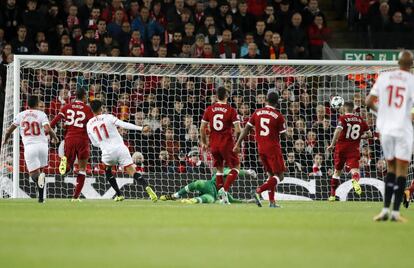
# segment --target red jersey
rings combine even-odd
[[[206,109],[203,116],[202,121],[208,123],[210,127],[210,147],[218,147],[231,144],[234,144],[232,133],[232,129],[234,124],[239,123],[238,115],[236,110],[228,104],[217,102]]]
[[[73,102],[65,105],[61,110],[58,115],[53,120],[50,127],[54,127],[59,120],[64,119],[64,123],[66,130],[65,139],[72,138],[89,139],[86,129],[86,125],[89,120],[93,117],[92,109],[86,104],[81,101],[77,100]]]
[[[338,149],[341,150],[345,148],[348,150],[358,150],[359,152],[360,141],[362,134],[369,130],[367,123],[359,116],[354,114],[346,114],[339,117],[338,122],[337,128],[343,128],[338,139],[337,146]]]
[[[258,109],[254,112],[250,119],[248,123],[251,126],[255,128],[256,138],[258,145],[258,149],[259,153],[270,152],[275,152],[275,148],[280,148],[280,133],[286,132],[286,125],[285,120],[282,114],[275,108],[271,106],[265,106],[264,108]]]

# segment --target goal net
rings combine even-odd
[[[333,156],[325,151],[332,136],[340,112],[329,108],[329,101],[332,96],[339,95],[355,104],[355,112],[365,118],[371,129],[375,132],[374,117],[364,106],[364,99],[379,73],[397,67],[391,63],[367,62],[321,61],[209,60],[182,59],[59,57],[17,56],[14,63],[8,65],[5,111],[3,133],[12,122],[15,115],[26,108],[28,94],[39,95],[44,105],[44,110],[52,121],[62,106],[74,99],[76,89],[82,87],[87,89],[89,100],[100,99],[105,103],[106,112],[111,113],[122,120],[140,125],[149,125],[153,130],[147,134],[119,129],[139,169],[147,178],[158,194],[172,193],[193,180],[211,178],[213,171],[211,154],[199,148],[199,124],[205,108],[215,100],[214,89],[220,86],[226,87],[231,94],[229,101],[237,109],[243,127],[254,110],[264,106],[267,91],[277,91],[280,96],[280,110],[287,120],[287,138],[282,144],[287,170],[284,181],[278,185],[277,199],[314,200],[325,200],[329,194],[329,183],[333,169]],[[360,197],[355,195],[350,180],[349,170],[345,167],[337,193],[340,200],[378,200],[382,199],[383,181],[386,167],[377,137],[361,142],[361,181],[363,193]],[[35,186],[28,175],[24,160],[23,147],[16,130],[13,141],[1,148],[0,163],[0,197],[28,198],[36,196]],[[253,134],[245,139],[240,157],[242,169],[255,171],[258,176],[248,175],[240,176],[231,189],[234,196],[244,199],[250,198],[250,193],[267,178],[260,163]],[[49,166],[45,169],[47,198],[69,198],[72,194],[76,179],[72,173],[64,177],[59,175],[58,168],[60,160],[59,145],[50,145]],[[94,199],[112,198],[115,193],[105,179],[103,166],[100,161],[100,150],[91,146],[91,156],[87,170],[87,178],[82,193],[82,197]],[[127,198],[144,198],[142,189],[120,169],[116,169],[118,182]],[[62,141],[64,132],[62,125],[57,125],[56,131]]]

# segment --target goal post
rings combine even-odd
[[[210,179],[213,172],[211,155],[198,146],[200,120],[205,107],[214,101],[214,87],[224,86],[231,92],[229,102],[237,109],[243,126],[255,108],[263,107],[266,92],[277,91],[280,96],[280,109],[288,121],[288,139],[282,142],[285,161],[288,169],[283,182],[278,187],[277,199],[302,200],[321,200],[327,198],[330,178],[333,167],[332,155],[327,154],[325,149],[332,136],[339,112],[331,109],[328,104],[331,96],[338,95],[355,102],[359,108],[355,111],[370,121],[371,128],[375,129],[373,117],[363,106],[363,100],[379,73],[397,68],[396,62],[369,61],[327,61],[216,59],[75,57],[51,56],[15,55],[14,62],[8,66],[3,133],[12,122],[15,115],[26,108],[25,100],[28,94],[38,94],[43,101],[47,115],[51,121],[59,108],[73,99],[76,88],[83,87],[87,89],[89,100],[100,99],[105,102],[106,111],[127,122],[150,125],[153,130],[148,134],[121,130],[122,135],[138,166],[159,194],[171,193],[195,179]],[[21,141],[17,129],[13,135],[13,142],[1,147],[0,162],[0,198],[21,198],[34,197],[36,193],[34,183],[28,178]],[[342,184],[336,193],[340,200],[381,200],[383,187],[382,176],[384,165],[378,139],[361,142],[361,182],[364,192],[361,197],[354,195],[347,170],[341,179]],[[241,175],[231,190],[237,198],[249,199],[252,190],[266,179],[258,157],[253,135],[245,139],[240,157],[242,169],[255,171],[259,176]],[[61,154],[58,146],[51,145],[46,183],[46,194],[48,198],[70,198],[76,180],[72,174],[65,177],[60,176],[57,169]],[[85,198],[102,199],[113,197],[114,193],[105,179],[99,149],[91,147],[91,156],[86,182],[82,194]],[[121,170],[117,169],[117,179],[127,198],[143,198],[142,189]],[[56,131],[63,141],[63,130],[60,124]]]

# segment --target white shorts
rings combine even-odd
[[[46,143],[41,143],[37,144],[33,144],[27,145],[24,148],[24,155],[27,168],[29,172],[31,172],[44,167],[48,166],[48,144]]]
[[[133,164],[133,160],[128,149],[125,145],[124,145],[117,148],[112,151],[103,153],[102,156],[102,161],[105,165],[109,166],[118,165],[122,167],[125,167]]]
[[[386,135],[381,135],[380,139],[385,159],[391,161],[389,160],[397,159],[410,162],[412,157],[413,145],[413,138],[411,134],[405,137],[397,137]]]

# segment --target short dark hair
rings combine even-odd
[[[218,87],[216,90],[216,94],[219,100],[221,100],[221,101],[226,99],[227,95],[227,90],[222,86]]]
[[[272,106],[276,106],[278,104],[279,94],[277,92],[273,91],[272,91],[267,94],[267,102]]]
[[[344,105],[343,105],[346,110],[349,111],[353,111],[354,107],[354,103],[350,101],[348,101],[344,102]]]
[[[39,97],[36,95],[31,95],[28,97],[28,101],[27,102],[29,107],[32,108],[36,108],[34,107],[38,106],[39,101]]]
[[[76,91],[76,99],[80,100],[84,100],[83,99],[86,95],[87,93],[85,88],[81,87],[82,88],[78,88]]]
[[[90,102],[90,106],[94,114],[95,113],[96,113],[100,111],[103,105],[102,101],[101,101],[97,99],[94,100]]]

